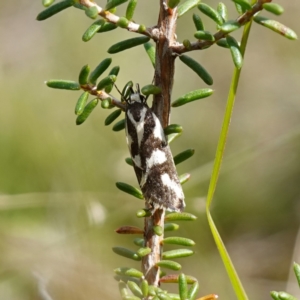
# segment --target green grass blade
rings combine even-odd
[[[212,173],[210,181],[206,203],[206,212],[209,224],[212,234],[225,267],[238,300],[248,300],[248,297],[245,291],[223,242],[214,223],[213,219],[210,213],[210,206],[214,195],[225,149],[229,128],[231,118],[235,101],[235,97],[237,89],[241,71],[241,69],[235,68],[229,92],[223,123],[219,139]],[[241,45],[241,51],[243,57],[244,55],[246,46],[252,22],[245,25]]]

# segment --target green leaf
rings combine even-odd
[[[109,31],[113,30],[117,28],[117,25],[113,24],[114,23],[105,22],[98,31],[98,33],[108,32]]]
[[[129,295],[127,287],[128,286],[124,283],[126,282],[120,281],[119,281],[118,285],[119,289],[122,299],[125,299],[123,298]]]
[[[240,28],[241,26],[239,22],[234,20],[229,20],[231,21],[228,21],[224,23],[220,26],[220,30],[222,30],[224,32],[229,33],[236,30]]]
[[[48,7],[52,5],[53,4],[55,0],[42,0],[42,3],[44,7]]]
[[[180,296],[177,294],[172,293],[168,293],[169,297],[173,300],[180,300]]]
[[[204,26],[202,20],[200,16],[196,14],[193,14],[193,21],[197,30],[198,31],[202,31],[204,30]]]
[[[192,250],[188,249],[175,249],[177,250],[172,250],[163,252],[162,257],[164,259],[169,259],[180,258],[190,256],[194,254],[194,252]]]
[[[169,0],[167,5],[169,5],[167,6],[171,9],[174,9],[180,2],[180,0]]]
[[[65,0],[52,5],[40,13],[38,15],[36,19],[39,21],[41,21],[53,16],[54,15],[70,7],[74,4],[74,1],[72,0]]]
[[[280,300],[278,294],[279,293],[275,291],[271,291],[270,293],[271,297],[275,300]]]
[[[203,31],[198,31],[194,34],[195,38],[199,39],[200,40],[215,41],[214,35],[212,34],[208,31],[201,30]]]
[[[98,104],[99,100],[97,98],[92,100],[84,107],[84,108],[82,113],[77,117],[76,121],[76,125],[80,125],[86,121],[86,120]]]
[[[156,95],[161,93],[161,88],[157,86],[151,84],[144,86],[141,90],[142,94],[144,94],[146,96],[153,94]]]
[[[87,8],[83,5],[79,3],[75,2],[73,5],[73,7],[77,8],[78,9],[84,10],[84,12]],[[78,0],[74,0],[76,1]]]
[[[225,4],[221,2],[220,1],[217,7],[217,11],[222,18],[224,22],[226,22],[228,17],[228,13],[227,8]]]
[[[298,284],[300,288],[300,265],[294,262],[293,268]]]
[[[194,282],[188,291],[188,296],[186,297],[190,300],[195,300],[197,296],[197,294],[199,290],[199,284],[200,283],[196,282],[195,283]]]
[[[74,90],[79,90],[81,89],[80,84],[74,81],[64,80],[50,80],[45,82],[48,87],[59,89]]]
[[[117,188],[124,192],[129,194],[139,199],[144,199],[142,192],[139,189],[132,186],[128,184],[121,182],[116,182],[116,184]]]
[[[179,292],[180,298],[181,300],[185,300],[187,299],[188,291],[188,287],[186,278],[184,274],[182,274],[184,273],[180,274],[178,278]]]
[[[149,37],[145,36],[141,36],[139,37],[133,38],[122,41],[117,43],[113,45],[108,49],[108,53],[113,54],[120,52],[133,47],[143,44],[149,41],[150,39]]]
[[[157,287],[152,285],[149,285],[148,288],[148,294],[151,296],[156,296]],[[153,300],[155,298],[151,299]]]
[[[184,39],[182,43],[183,43],[184,47],[188,50],[191,50],[192,49],[192,45],[190,41],[191,40],[185,39]]]
[[[115,14],[117,10],[117,9],[118,8],[114,7],[108,10],[108,11],[113,14]],[[107,4],[112,1],[113,0],[107,0]]]
[[[189,173],[185,173],[179,176],[179,178],[180,184],[182,185],[188,181],[190,179],[191,175]]]
[[[188,149],[180,153],[173,157],[173,158],[175,165],[176,165],[186,160],[194,155],[195,151],[194,149]]]
[[[139,249],[138,248],[137,254],[141,257],[143,257],[149,254],[150,252],[151,254],[151,248],[147,247],[143,247]]]
[[[109,75],[113,75],[118,76],[120,69],[120,67],[118,66],[114,66],[116,67],[113,67],[109,73]]]
[[[152,215],[151,211],[147,209],[140,209],[142,210],[138,210],[136,214],[136,216],[140,218],[143,217],[148,217]]]
[[[169,260],[160,260],[160,261],[156,263],[156,266],[169,269],[178,271],[179,270],[181,269],[181,265],[179,263]]]
[[[120,68],[119,66],[115,66],[109,73],[109,75],[113,75],[118,76],[118,75]],[[114,84],[111,84],[105,87],[105,91],[106,93],[110,93],[112,91]]]
[[[194,8],[197,4],[198,5],[201,0],[188,0],[178,6],[178,17],[180,17],[186,13],[190,10]]]
[[[203,67],[196,61],[190,57],[186,55],[182,55],[178,57],[180,58],[180,60],[195,72],[206,84],[211,85],[213,84],[213,80],[211,76],[206,70],[204,67]]]
[[[282,300],[297,300],[297,298],[293,296],[292,295],[285,292],[279,292],[278,295],[279,299]]]
[[[125,158],[125,161],[128,165],[133,166],[133,163],[132,158],[128,157],[129,158]]]
[[[223,38],[219,40],[215,43],[219,46],[225,48],[229,48],[228,42],[227,42],[226,38]]]
[[[125,129],[125,119],[123,119],[114,124],[113,129],[112,127],[113,131],[117,132],[122,130]]]
[[[146,27],[144,24],[140,24],[139,29],[138,27],[138,32],[141,33],[145,33],[147,28]]]
[[[116,24],[117,26],[123,28],[127,28],[129,24],[129,20],[124,17],[120,17]]]
[[[295,40],[298,38],[296,34],[293,30],[282,24],[277,21],[268,19],[268,18],[261,16],[256,16],[255,18],[254,16],[254,21],[259,24],[274,31],[274,32],[278,33],[283,36],[291,40]]]
[[[113,122],[119,117],[122,112],[122,110],[120,109],[118,109],[114,111],[109,115],[107,117],[105,120],[105,126],[107,126],[111,124]]]
[[[172,103],[172,107],[178,107],[182,105],[184,105],[193,101],[205,98],[211,95],[212,95],[213,91],[214,90],[206,88],[204,89],[195,90],[184,95],[177,99]]]
[[[97,21],[90,25],[83,35],[82,38],[83,41],[86,42],[90,40],[100,29],[104,24],[105,22],[102,18],[101,20],[97,20]]]
[[[248,0],[231,0],[241,7],[242,11],[244,12],[252,9],[252,7],[250,3],[249,4]]]
[[[239,4],[235,3],[235,6],[237,11],[240,15],[244,13],[245,11]]]
[[[168,238],[164,238],[163,243],[166,244],[172,244],[184,246],[194,246],[195,244],[196,243],[192,240],[187,238],[179,237],[166,237]]]
[[[169,144],[171,143],[183,133],[173,133],[175,134],[171,134],[167,135],[167,139]]]
[[[175,124],[172,124],[168,125],[165,129],[164,127],[164,131],[165,135],[167,135],[175,133],[182,133],[183,129],[181,125]]]
[[[96,84],[97,79],[103,74],[110,65],[112,61],[112,59],[110,58],[106,58],[92,71],[88,79],[88,83],[89,82],[93,84]]]
[[[141,278],[143,277],[143,273],[140,271],[136,269],[132,268],[125,267],[121,267],[114,270],[114,273],[121,276],[127,276],[137,278]]]
[[[284,8],[278,4],[272,3],[264,3],[263,6],[264,9],[276,15],[280,15],[284,12]]]
[[[114,252],[119,255],[124,257],[129,258],[133,260],[140,261],[141,259],[137,254],[137,253],[129,249],[122,247],[114,247],[112,248],[113,252]]]
[[[76,105],[75,109],[75,113],[76,115],[80,115],[83,111],[86,104],[89,96],[89,92],[85,91],[79,98]]]
[[[144,247],[144,239],[142,238],[134,238],[133,243],[134,241],[134,244],[140,247]]]
[[[96,19],[98,15],[98,10],[96,6],[91,6],[93,7],[88,7],[85,11],[85,13],[88,17],[92,19]]]
[[[144,279],[144,281],[143,279],[140,285],[141,290],[143,295],[143,297],[147,297],[149,292],[149,288],[148,281]]]
[[[161,226],[157,225],[154,225],[153,228],[154,233],[159,236],[161,236],[163,234],[163,230]]]
[[[136,283],[132,281],[128,281],[127,284],[128,287],[133,294],[141,299],[143,296],[142,292],[140,288]]]
[[[158,291],[157,296],[159,299],[160,300],[172,300],[168,295],[163,292],[159,292]]]
[[[112,100],[111,97],[107,97],[107,98],[101,101],[101,107],[104,109],[110,109],[114,107],[116,107],[112,104]]]
[[[123,297],[123,299],[121,300],[141,300],[141,298],[134,296],[130,296],[132,295],[128,296],[130,295]]]
[[[137,4],[137,0],[130,0],[127,7],[125,16],[128,20],[132,20],[135,10]]]
[[[88,65],[84,65],[86,66],[83,66],[79,74],[79,84],[82,85],[86,85],[88,82],[88,78],[90,71],[90,66]]]
[[[109,85],[113,84],[116,80],[118,78],[114,75],[110,75],[106,77],[101,80],[100,81],[97,86],[97,91],[102,90]]]
[[[106,4],[105,9],[105,10],[109,10],[126,2],[128,1],[126,0],[111,0]]]
[[[166,221],[193,221],[197,219],[197,217],[196,216],[186,212],[182,213],[171,213],[166,215],[165,220]]]
[[[198,9],[203,13],[213,20],[213,21],[219,25],[222,25],[223,23],[223,19],[219,13],[214,9],[210,6],[204,3],[200,3],[198,6]]]
[[[144,47],[153,66],[154,68],[155,66],[155,46],[153,45],[149,42],[145,43],[144,42]]]
[[[174,223],[165,223],[164,226],[164,231],[175,231],[179,229],[179,225]]]
[[[243,64],[243,59],[238,42],[231,36],[228,35],[226,38],[232,57],[234,64],[237,69],[241,69],[241,68]]]

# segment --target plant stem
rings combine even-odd
[[[160,0],[160,12],[157,27],[159,40],[156,43],[156,62],[154,82],[155,85],[161,88],[161,94],[154,96],[152,110],[160,120],[164,129],[169,124],[171,96],[174,78],[175,60],[171,47],[176,41],[176,37],[175,33],[177,16],[177,8],[171,10],[167,8],[166,1]],[[158,225],[164,228],[165,209],[157,209],[152,216],[145,218],[144,233],[145,246],[151,248],[151,253],[142,259],[142,269],[149,284],[152,285],[159,286],[159,269],[155,264],[160,261],[163,249],[162,245],[163,235],[159,236],[154,233],[153,228],[154,225]]]

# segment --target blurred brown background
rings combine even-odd
[[[138,263],[128,261],[113,254],[111,248],[116,245],[134,248],[131,237],[118,236],[114,231],[118,226],[131,224],[142,227],[142,220],[135,218],[135,211],[143,207],[143,203],[115,189],[115,181],[124,181],[137,186],[133,170],[123,161],[128,155],[124,132],[114,133],[110,127],[104,127],[104,118],[111,112],[98,107],[83,126],[75,126],[74,106],[81,92],[60,91],[47,88],[43,81],[54,78],[76,80],[81,67],[88,63],[93,67],[108,55],[106,49],[118,40],[136,36],[120,29],[107,33],[99,34],[87,43],[81,41],[82,34],[93,21],[86,17],[83,12],[72,8],[46,21],[36,22],[35,17],[43,8],[40,1],[21,1],[3,1],[0,11],[1,56],[0,69],[1,108],[0,116],[0,299],[13,300],[45,299],[49,300],[72,299],[119,299],[117,284],[113,278],[113,269],[120,266],[140,267]],[[269,290],[285,290],[300,296],[291,268],[293,260],[300,262],[299,216],[300,212],[300,47],[298,41],[290,41],[267,29],[253,24],[239,88],[222,170],[212,209],[213,216],[250,299],[270,299]],[[233,68],[229,51],[215,46],[206,51],[192,52],[192,56],[204,65],[213,77],[215,93],[212,97],[173,110],[172,123],[180,123],[184,129],[184,135],[171,146],[174,154],[189,148],[195,148],[196,156],[179,166],[179,173],[190,172],[193,178],[184,186],[188,211],[198,215],[196,223],[183,223],[176,234],[194,239],[196,243],[194,257],[182,259],[183,272],[197,277],[200,283],[200,294],[217,293],[222,300],[236,299],[209,230],[204,209],[207,189]],[[117,85],[122,88],[129,79],[144,85],[152,82],[153,70],[142,46],[113,56],[113,65],[121,65]],[[191,90],[205,87],[204,83],[181,62],[177,61],[173,99]],[[285,7],[285,15],[274,17],[300,34],[300,3],[295,0],[276,1]],[[155,24],[157,17],[157,1],[139,1],[135,21],[149,26]],[[194,31],[191,12],[178,21],[178,39],[192,38]],[[236,17],[232,1],[223,1],[228,4],[231,19]],[[204,16],[208,29],[214,31],[214,25]],[[218,1],[205,1],[215,7]],[[118,14],[125,14],[122,6]],[[175,291],[176,287],[163,287]]]

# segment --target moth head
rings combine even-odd
[[[131,103],[137,102],[142,104],[146,103],[146,97],[141,94],[139,84],[136,84],[136,91],[133,90],[133,88],[131,88],[131,92],[129,98],[125,101],[129,104],[133,104]]]

